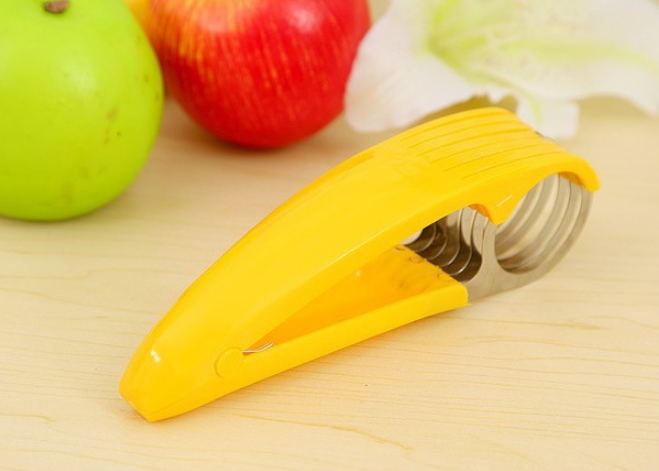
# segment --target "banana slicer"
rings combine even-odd
[[[583,227],[598,180],[588,163],[560,148],[519,121],[514,114],[497,108],[485,108],[447,116],[419,126],[383,142],[342,163],[291,198],[252,229],[192,284],[140,345],[121,380],[120,393],[144,418],[153,421],[179,415],[258,381],[392,329],[441,312],[466,306],[468,301],[523,285],[541,277],[565,255]]]

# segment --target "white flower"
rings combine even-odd
[[[360,131],[371,132],[408,125],[428,114],[477,96],[485,96],[495,103],[507,96],[515,97],[519,116],[544,134],[556,138],[570,137],[576,130],[579,115],[576,100],[595,95],[617,96],[628,100],[647,113],[659,113],[659,6],[652,0],[394,0],[387,11],[373,26],[360,46],[346,91],[346,116],[351,126]]]

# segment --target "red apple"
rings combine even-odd
[[[162,66],[168,90],[196,122],[212,133],[228,141],[247,146],[261,148],[282,146],[303,139],[324,127],[342,111],[345,86],[359,44],[370,25],[367,0],[151,0],[149,32]]]

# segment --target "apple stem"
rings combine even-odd
[[[68,0],[54,0],[50,1],[46,1],[43,5],[44,10],[50,13],[59,14],[63,12],[69,7],[70,1]]]

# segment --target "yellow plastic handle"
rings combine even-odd
[[[223,379],[217,383],[215,394],[221,396],[273,375],[406,324],[437,313],[465,306],[467,302],[467,292],[463,286],[415,253],[402,246],[397,246],[383,254],[324,293],[258,342],[255,346],[274,345],[256,354],[244,355],[239,369],[232,364],[226,371],[221,361],[216,366],[216,371]]]
[[[202,275],[144,340],[129,365],[121,384],[121,394],[148,420],[157,420],[185,412],[241,387],[382,332],[431,314],[466,305],[466,289],[439,269],[397,243],[452,211],[472,205],[496,223],[504,221],[524,194],[545,177],[558,172],[594,191],[599,183],[586,162],[536,134],[509,112],[492,108],[461,113],[424,124],[365,151],[335,168],[293,197],[260,223]],[[258,353],[244,354],[270,343],[274,345]]]

